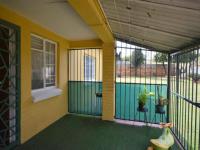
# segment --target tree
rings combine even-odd
[[[137,71],[138,67],[139,67],[144,63],[145,59],[143,54],[141,50],[139,49],[134,49],[136,50],[132,52],[131,61],[131,65],[135,67],[135,77],[137,75]]]
[[[178,60],[180,64],[181,63],[182,63],[184,64],[180,66],[180,73],[185,73],[187,70],[187,65],[189,62],[189,68],[190,68],[193,61],[197,58],[197,54],[195,53],[189,52],[191,53],[187,53],[180,55],[179,56]],[[158,53],[154,56],[154,60],[157,62],[161,62],[163,65],[163,67],[165,71],[165,76],[166,74],[166,68],[164,63],[167,62],[168,58],[167,59],[167,54],[162,53]],[[172,61],[175,62],[177,61],[177,57],[174,57],[176,58]]]
[[[163,63],[162,64],[165,72],[165,76],[166,74],[167,70],[166,72],[165,62],[167,62],[168,61],[167,54],[162,53],[158,53],[154,56],[154,60],[157,62]]]
[[[193,52],[188,52],[190,53],[186,53],[178,56],[178,59],[179,63],[184,63],[181,65],[179,65],[180,75],[182,74],[180,73],[185,73],[187,70],[188,64],[189,62],[189,72],[191,68],[191,66],[195,60],[198,56],[198,54]],[[177,59],[176,57],[175,62]]]

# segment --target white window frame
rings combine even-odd
[[[32,92],[42,91],[54,88],[58,87],[57,86],[57,43],[53,41],[40,36],[35,34],[31,34],[30,38],[33,37],[39,38],[39,39],[43,40],[43,60],[44,64],[43,73],[43,88],[36,89],[32,89],[31,87]],[[55,44],[55,86],[52,86],[46,87],[46,76],[45,78],[46,72],[45,70],[46,66],[46,51],[45,42],[49,42],[50,43]],[[33,48],[32,47],[31,45],[31,53],[32,51],[33,50],[41,52],[41,50]],[[32,55],[31,58],[32,60]],[[32,81],[32,78],[31,79]]]
[[[96,58],[93,56],[89,55],[85,54],[87,55],[84,55],[84,80],[87,81],[95,81],[96,79],[95,80],[96,74]],[[91,79],[86,79],[86,77],[85,74],[86,76],[85,69],[86,71],[85,67],[86,63],[85,65],[86,61],[85,63],[86,60],[86,57],[90,57],[92,61],[93,59],[94,61],[94,77],[90,78]],[[93,69],[92,70],[93,72]]]

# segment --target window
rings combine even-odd
[[[84,63],[84,77],[86,81],[95,81],[95,58],[91,56],[86,55],[84,59],[85,60]]]
[[[56,43],[43,38],[35,35],[31,35],[31,43],[32,61],[32,90],[40,89],[44,89],[44,88],[56,86],[56,47],[57,47]]]

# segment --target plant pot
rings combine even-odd
[[[146,107],[145,108],[145,104],[141,103],[140,102],[137,110],[141,112],[147,112],[148,111]]]
[[[164,105],[158,105],[160,104],[156,105],[156,113],[164,114],[165,112]]]

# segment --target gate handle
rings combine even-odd
[[[102,97],[102,93],[98,92],[97,94],[96,92],[96,97]]]

